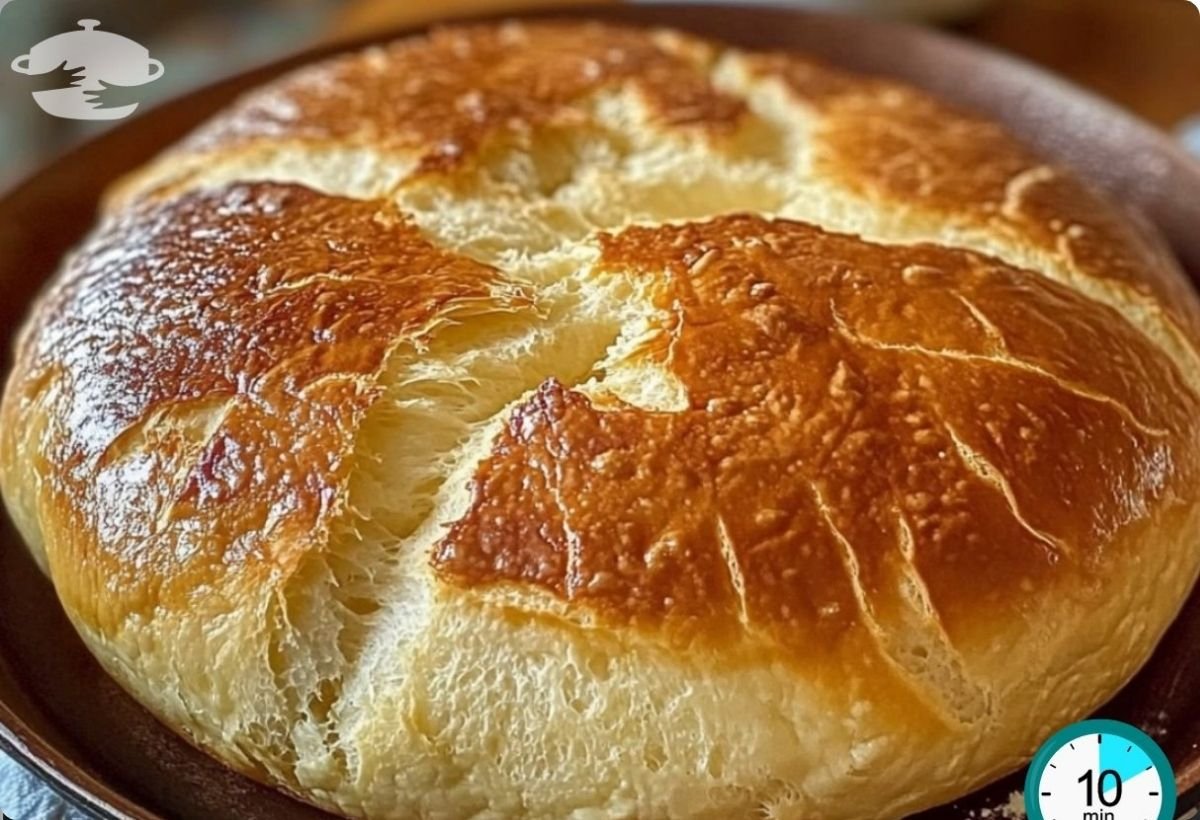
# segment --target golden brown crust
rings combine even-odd
[[[252,94],[186,140],[176,149],[182,167],[255,147],[298,144],[353,146],[405,158],[404,178],[468,170],[493,139],[524,138],[540,129],[590,126],[580,102],[601,92],[632,86],[640,93],[655,127],[694,130],[712,136],[732,133],[748,119],[745,102],[717,87],[712,77],[726,52],[719,45],[685,35],[635,30],[597,23],[541,22],[444,29],[296,72]],[[849,73],[794,54],[737,54],[748,75],[758,80],[777,79],[816,114],[811,145],[813,173],[872,204],[924,224],[932,234],[972,235],[986,246],[1023,252],[1022,266],[1039,267],[1042,260],[1078,279],[1079,287],[1115,288],[1140,310],[1163,311],[1193,345],[1200,344],[1200,302],[1155,238],[1130,224],[1127,216],[1068,173],[1042,162],[999,125],[897,82]]]
[[[688,408],[678,414],[602,406],[551,381],[517,411],[475,479],[473,505],[434,552],[442,576],[468,586],[523,581],[624,622],[700,621],[712,637],[742,625],[805,652],[862,618],[885,619],[908,563],[952,639],[966,624],[1021,608],[1020,586],[1042,588],[1117,559],[1103,552],[1117,530],[1195,479],[1198,407],[1169,358],[1113,311],[1041,278],[975,254],[933,246],[883,247],[797,223],[733,216],[679,227],[633,228],[604,240],[603,267],[661,279],[658,305],[672,316],[665,342],[654,353],[687,390]]]
[[[1113,206],[1069,174],[1044,163],[997,124],[947,104],[917,90],[889,80],[850,74],[791,54],[748,56],[748,71],[757,78],[778,78],[802,101],[818,110],[820,116],[814,137],[815,170],[873,202],[923,213],[942,231],[956,228],[985,229],[1019,246],[1038,251],[1081,276],[1116,284],[1145,297],[1155,297],[1195,339],[1200,339],[1200,302],[1182,277],[1162,274],[1163,265],[1146,265],[1160,251]]]
[[[718,131],[729,128],[745,110],[741,103],[714,90],[708,79],[708,64],[714,54],[697,41],[683,40],[674,54],[663,47],[668,42],[649,33],[602,25],[543,24],[437,29],[426,38],[405,41],[347,57],[293,75],[246,99],[244,103],[192,137],[183,147],[202,150],[223,149],[264,138],[367,145],[378,150],[418,153],[418,170],[448,170],[469,161],[488,138],[501,133],[518,134],[543,126],[579,124],[579,114],[570,103],[599,90],[633,82],[658,121],[671,126],[699,125]]]
[[[260,183],[192,194],[123,214],[107,222],[76,256],[42,306],[22,348],[15,379],[6,395],[4,415],[8,444],[36,412],[53,420],[44,442],[54,527],[56,583],[84,618],[102,628],[118,617],[178,606],[231,571],[245,584],[290,569],[301,552],[322,541],[322,530],[341,507],[354,431],[379,392],[375,379],[388,352],[403,338],[417,345],[438,320],[489,302],[528,302],[518,289],[502,284],[495,270],[431,246],[393,207],[329,197],[295,186]]]

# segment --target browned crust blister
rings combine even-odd
[[[667,51],[651,35],[605,26],[568,26],[545,24],[435,30],[428,38],[404,41],[301,71],[265,91],[254,95],[182,144],[185,150],[225,149],[256,141],[282,138],[365,145],[378,150],[417,153],[419,171],[449,170],[469,163],[484,141],[502,132],[520,132],[552,125],[578,125],[581,119],[571,103],[598,90],[633,81],[664,125],[677,127],[695,123],[714,130],[728,129],[745,110],[741,102],[714,89],[706,75],[716,52],[695,41],[681,41],[677,50]]]
[[[187,606],[194,593],[234,570],[248,583],[293,566],[298,554],[319,543],[331,517],[340,512],[353,440],[364,413],[381,391],[376,379],[388,353],[403,340],[416,344],[444,319],[491,304],[529,305],[529,298],[492,269],[433,247],[389,205],[322,196],[304,188],[260,183],[194,193],[113,217],[70,263],[43,302],[21,348],[17,373],[6,395],[5,449],[11,459],[29,412],[53,419],[36,455],[48,464],[43,502],[61,516],[57,582],[86,618],[109,630],[134,613]]]
[[[434,553],[435,566],[459,583],[525,582],[623,619],[649,624],[697,618],[711,637],[738,623],[804,653],[864,614],[897,589],[897,565],[909,562],[951,635],[976,612],[1020,606],[1019,586],[1046,583],[1057,573],[1096,568],[1113,533],[1180,481],[1189,482],[1195,467],[1174,457],[1195,432],[1195,407],[1168,359],[1111,311],[1042,278],[975,254],[932,246],[882,247],[799,223],[736,217],[679,227],[636,228],[605,238],[601,267],[660,279],[659,304],[671,317],[665,366],[685,386],[689,406],[678,414],[596,406],[551,381],[517,411],[475,480],[475,501]]]

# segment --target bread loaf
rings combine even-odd
[[[1160,241],[1064,170],[1041,162],[998,126],[891,81],[850,75],[794,55],[748,53],[679,34],[574,22],[454,28],[316,64],[255,91],[110,192],[99,224],[33,309],[0,410],[0,480],[9,509],[87,646],[114,677],[163,721],[227,764],[336,813],[367,818],[889,818],[948,801],[1020,765],[1049,732],[1101,705],[1144,663],[1194,583],[1200,544],[1200,305]]]

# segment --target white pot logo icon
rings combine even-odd
[[[139,106],[137,102],[107,108],[103,102],[104,92],[115,86],[125,87],[140,86],[158,79],[163,75],[164,67],[160,61],[151,58],[147,49],[131,39],[110,32],[97,30],[100,24],[98,20],[79,20],[80,29],[51,37],[34,46],[29,52],[13,61],[12,70],[29,75],[45,74],[63,67],[78,77],[71,87],[33,92],[34,101],[47,113],[60,118],[83,120],[109,120],[127,117]]]

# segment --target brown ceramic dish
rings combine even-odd
[[[790,48],[814,53],[844,67],[899,77],[999,119],[1047,155],[1100,184],[1162,230],[1196,282],[1200,274],[1200,167],[1165,137],[1118,110],[1024,64],[922,29],[772,8],[660,5],[576,10],[558,16],[593,16],[649,24],[667,24],[755,48]],[[102,673],[70,629],[47,582],[36,570],[11,526],[0,518],[0,743],[76,802],[105,818],[312,818],[328,816],[241,777],[202,755],[155,721]],[[0,327],[6,337],[15,331],[36,291],[52,275],[61,257],[90,227],[96,202],[104,186],[189,130],[239,93],[287,69],[324,55],[310,53],[212,86],[154,110],[73,151],[0,199]],[[1200,591],[1196,592],[1144,671],[1101,713],[1142,726],[1160,741],[1175,767],[1181,792],[1180,815],[1200,799],[1200,657],[1192,650],[1200,640]],[[1003,803],[1021,782],[1017,774],[956,804],[922,815],[931,818],[977,817]]]

